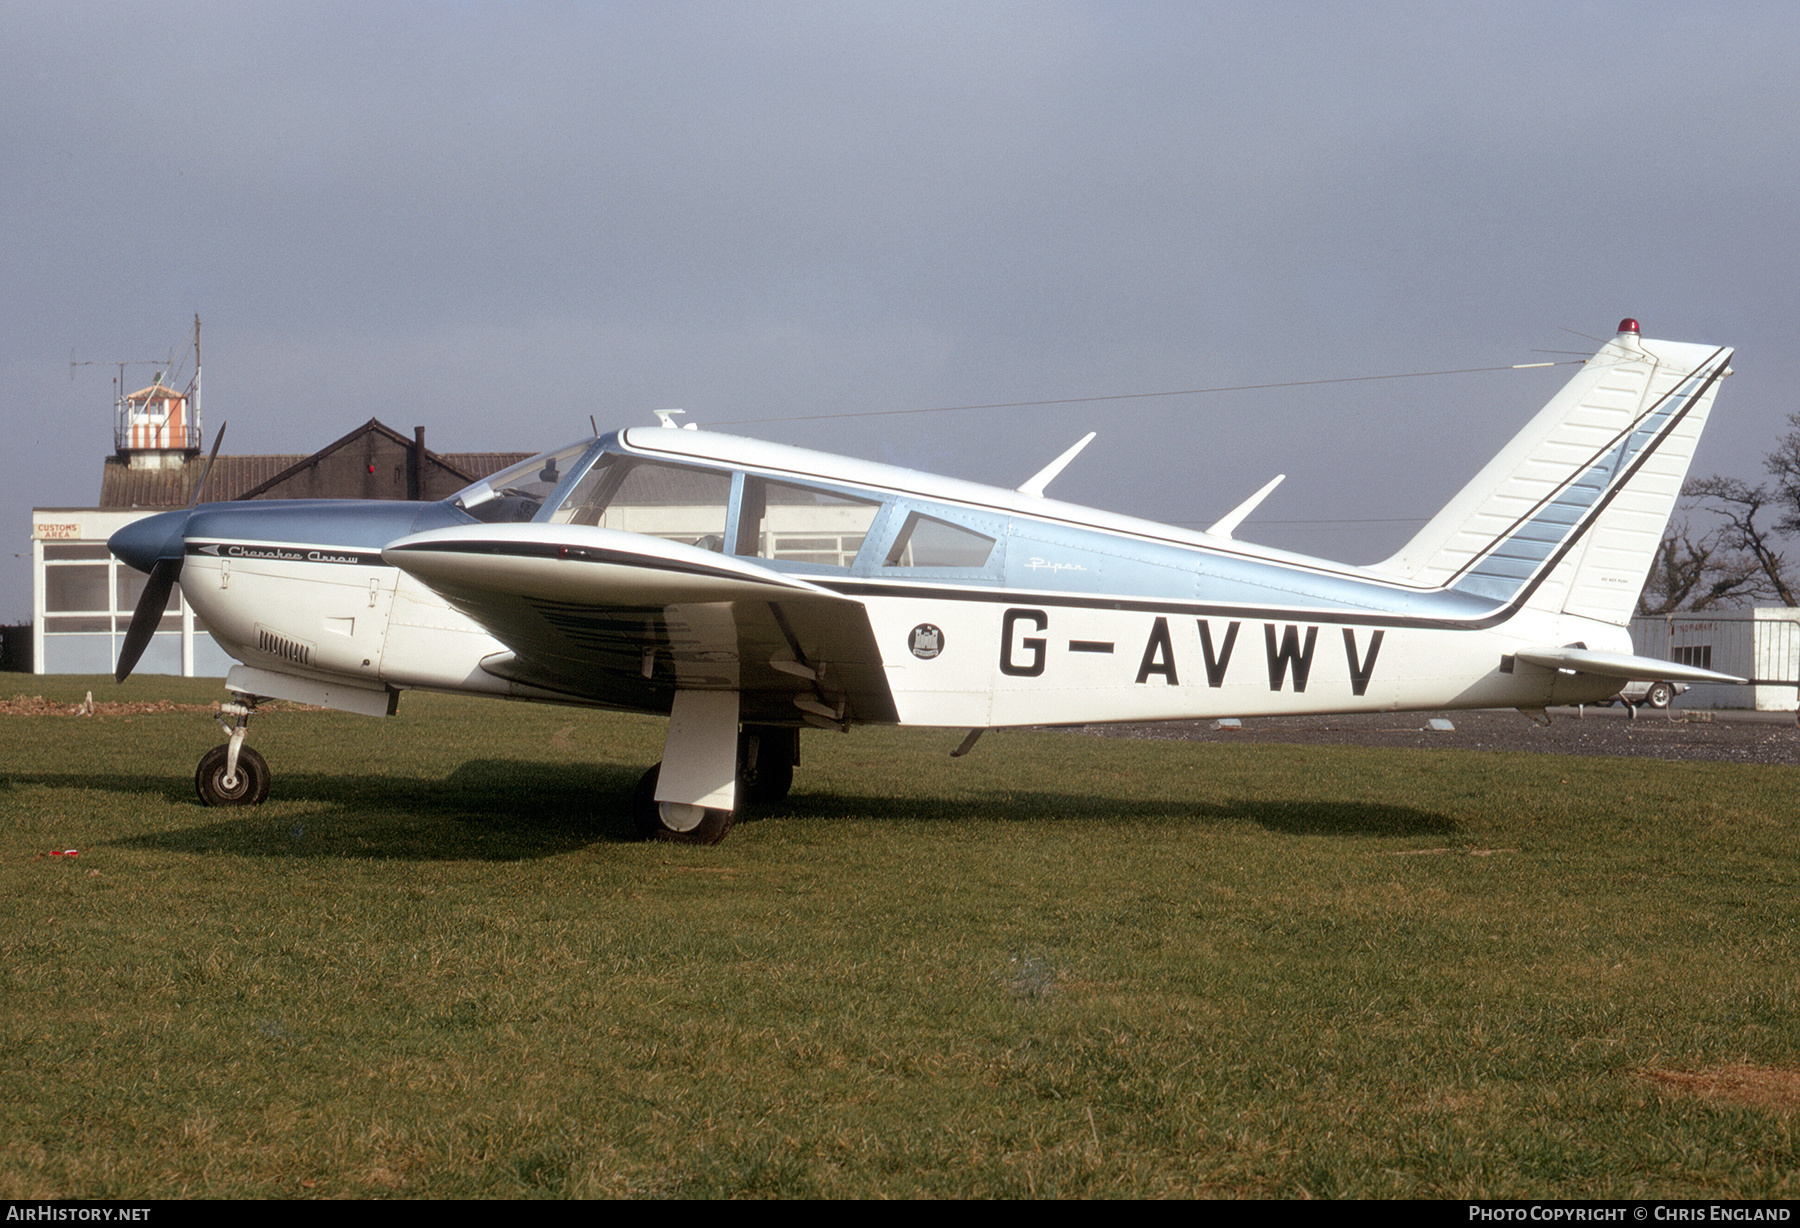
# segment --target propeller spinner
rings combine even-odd
[[[184,509],[149,517],[122,528],[109,539],[108,548],[121,561],[149,575],[128,627],[115,671],[115,681],[122,682],[130,675],[160,623],[172,588],[180,575],[185,549],[184,530],[190,513]]]

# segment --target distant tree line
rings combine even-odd
[[[1764,460],[1772,481],[1752,487],[1744,480],[1717,475],[1689,480],[1682,489],[1682,518],[1671,521],[1639,600],[1639,613],[1651,615],[1768,603],[1800,606],[1800,578],[1793,575],[1784,549],[1786,536],[1800,532],[1800,412],[1789,415],[1790,431]]]

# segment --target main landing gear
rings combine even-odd
[[[200,760],[195,777],[196,790],[202,804],[208,806],[257,806],[268,798],[272,772],[259,752],[244,745],[249,720],[256,710],[253,696],[239,696],[244,702],[225,703],[220,710],[220,724],[229,737],[229,741],[208,751]],[[232,724],[226,724],[226,717],[236,718]]]
[[[776,804],[787,797],[798,758],[798,729],[771,726],[747,726],[738,734],[735,804]],[[640,834],[647,838],[680,843],[713,844],[725,838],[734,820],[736,810],[655,799],[662,766],[660,762],[645,773],[634,792],[633,811]]]

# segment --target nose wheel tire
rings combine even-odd
[[[196,791],[202,804],[211,807],[225,806],[232,807],[260,805],[269,796],[271,773],[266,762],[258,752],[246,746],[240,748],[235,777],[227,778],[229,748],[227,744],[215,747],[204,755],[199,763],[195,778]]]
[[[715,845],[729,832],[733,821],[733,811],[671,802],[658,802],[655,798],[661,763],[651,767],[640,780],[634,794],[633,809],[638,831],[645,838],[680,843]]]

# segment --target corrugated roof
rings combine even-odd
[[[252,493],[281,498],[280,479],[290,475],[309,462],[320,459],[372,430],[410,448],[412,441],[373,419],[312,455],[218,456],[207,476],[202,498],[207,502],[231,501]],[[189,484],[207,469],[205,456],[192,456],[182,468],[131,469],[123,457],[109,456],[104,465],[99,507],[185,507],[195,495]],[[435,453],[427,449],[427,456],[474,481],[528,458],[533,453]]]
[[[527,452],[512,453],[438,453],[439,457],[455,468],[469,474],[471,481],[487,477],[505,468],[528,459],[536,453]]]
[[[98,507],[184,507],[194,496],[190,485],[205,468],[205,458],[197,455],[182,468],[131,469],[122,457],[106,457]],[[206,478],[205,502],[229,501],[303,460],[301,455],[228,456],[218,456]]]

